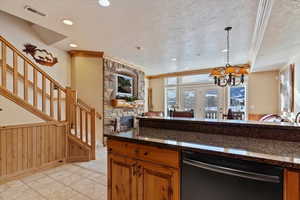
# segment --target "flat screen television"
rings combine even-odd
[[[132,97],[133,95],[133,78],[125,75],[117,74],[117,96],[124,97]]]

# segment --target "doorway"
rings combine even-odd
[[[179,108],[182,110],[194,110],[195,116],[196,118],[213,119],[222,119],[223,114],[225,106],[225,100],[224,89],[217,87],[208,85],[202,86],[196,85],[198,86],[179,86]]]

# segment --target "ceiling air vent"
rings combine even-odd
[[[44,17],[47,15],[43,13],[35,9],[34,9],[31,7],[27,5],[24,7],[25,10],[33,13],[41,16]]]

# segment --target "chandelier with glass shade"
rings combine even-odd
[[[221,67],[215,68],[211,71],[210,76],[214,78],[214,81],[215,85],[222,87],[230,86],[237,86],[243,84],[245,81],[245,75],[247,75],[249,66],[234,66],[230,65],[230,32],[232,29],[232,27],[226,27],[225,30],[227,33],[227,50],[226,48],[227,58],[226,56],[227,62],[225,66],[226,67]]]

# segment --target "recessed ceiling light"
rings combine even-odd
[[[69,26],[73,25],[73,21],[72,21],[68,19],[63,19],[62,21],[65,25],[69,25]]]
[[[176,58],[172,58],[172,61],[176,61],[178,59]]]
[[[99,5],[103,7],[107,7],[111,5],[110,4],[109,0],[98,0]]]
[[[228,52],[228,49],[223,49],[222,52],[224,53]]]
[[[78,45],[73,43],[72,44],[71,42],[70,47],[74,48],[78,47]]]

